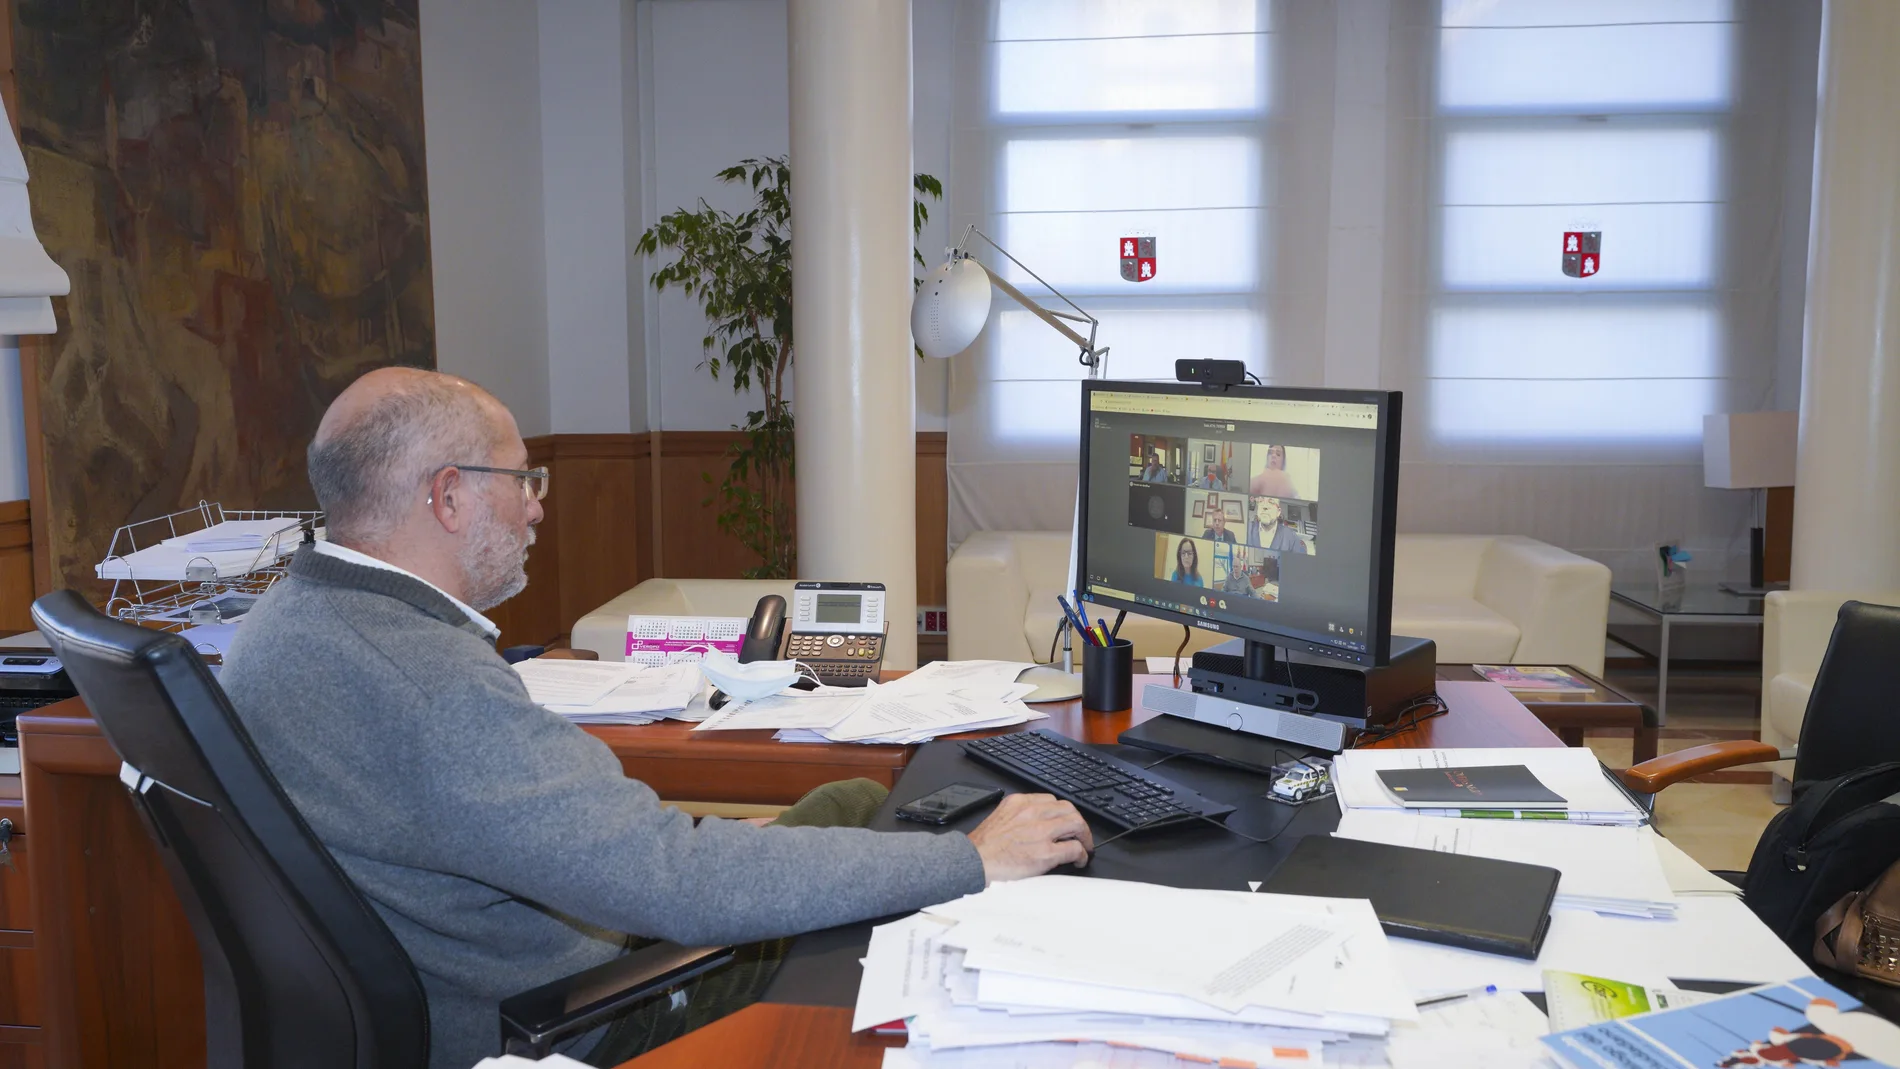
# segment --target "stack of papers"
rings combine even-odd
[[[1324,1063],[1326,1047],[1389,1034],[1394,1022],[1418,1019],[1412,995],[1395,971],[1385,936],[1367,901],[1168,888],[1138,883],[1046,876],[997,886],[873,930],[853,1023],[854,1031],[906,1020],[912,1064],[941,1052],[1038,1044],[1107,1044],[1199,1060],[1310,1067]]]
[[[796,730],[815,731],[833,727],[852,712],[867,695],[866,688],[824,686],[809,691],[789,689],[775,695],[743,702],[731,701],[703,720],[694,730]]]
[[[234,578],[270,564],[293,553],[301,543],[298,538],[286,537],[267,547],[212,551],[204,551],[162,543],[121,556],[110,556],[94,567],[97,578],[104,580],[133,580],[159,582],[196,581],[213,578]]]
[[[1586,748],[1551,748],[1347,750],[1335,759],[1334,783],[1342,812],[1357,810],[1406,812],[1380,782],[1376,773],[1382,769],[1524,765],[1542,784],[1568,800],[1567,810],[1434,810],[1427,816],[1420,810],[1410,810],[1424,820],[1475,816],[1490,819],[1517,818],[1626,826],[1646,825],[1648,816],[1606,775],[1593,752]]]
[[[1642,918],[1674,917],[1678,906],[1655,845],[1661,839],[1649,828],[1597,826],[1550,821],[1421,818],[1415,814],[1377,810],[1349,810],[1343,813],[1335,835],[1352,839],[1545,866],[1561,872],[1555,905]]]
[[[1035,690],[1034,684],[1016,683],[1016,677],[1030,665],[1019,662],[981,660],[931,663],[890,683],[862,688],[858,701],[828,726],[777,724],[780,740],[910,745],[948,734],[1012,726],[1047,717],[1020,701]]]
[[[1421,999],[1495,984],[1500,990],[1543,991],[1546,970],[1616,978],[1631,983],[1662,988],[1675,978],[1750,983],[1776,982],[1811,974],[1802,961],[1739,900],[1729,895],[1679,896],[1674,920],[1644,920],[1569,909],[1552,909],[1550,928],[1535,962],[1400,938],[1390,939],[1391,952],[1402,974]]]
[[[261,550],[274,538],[289,542],[292,549],[301,542],[300,535],[291,534],[300,526],[300,520],[290,517],[271,517],[262,519],[223,521],[191,533],[166,539],[161,544],[188,551],[207,553],[246,550],[254,552]]]
[[[514,664],[533,701],[580,724],[645,724],[673,715],[681,717],[704,691],[697,665],[685,664],[655,667],[629,662],[607,662],[536,658]]]

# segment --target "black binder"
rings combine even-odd
[[[1271,893],[1369,899],[1387,934],[1527,959],[1536,959],[1547,932],[1560,872],[1546,867],[1319,835],[1307,835],[1260,888]]]

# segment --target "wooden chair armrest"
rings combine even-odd
[[[1714,771],[1739,765],[1775,761],[1781,758],[1781,750],[1769,744],[1748,739],[1704,744],[1657,757],[1616,773],[1623,786],[1642,794],[1654,794],[1675,783]]]

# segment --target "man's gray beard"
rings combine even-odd
[[[461,551],[460,562],[465,574],[470,606],[483,613],[519,593],[528,584],[525,569],[526,549],[536,540],[533,527],[527,529],[525,540],[517,536],[491,512],[475,522]]]

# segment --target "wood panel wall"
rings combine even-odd
[[[0,636],[32,629],[30,607],[35,595],[33,576],[32,545],[29,502],[25,501],[0,502]]]
[[[535,550],[529,555],[529,588],[488,615],[502,628],[502,645],[543,644],[565,634],[581,616],[647,578],[734,578],[757,561],[737,540],[717,530],[715,505],[706,503],[726,465],[725,457],[738,432],[672,432],[646,434],[542,436],[528,440],[530,463],[550,467],[551,485]],[[947,556],[947,483],[944,433],[928,432],[917,435],[918,604],[944,605]]]

